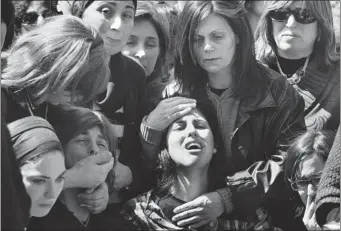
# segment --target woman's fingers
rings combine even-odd
[[[199,215],[203,210],[203,208],[199,207],[196,208],[182,212],[173,216],[172,221],[176,222],[187,218],[190,217],[197,215]]]
[[[183,220],[182,220],[178,222],[177,223],[178,226],[186,226],[190,225],[194,223],[200,222],[202,220],[200,216],[194,216],[187,219]]]

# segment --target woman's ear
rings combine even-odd
[[[213,152],[213,154],[217,153],[217,151],[216,147],[214,147]]]

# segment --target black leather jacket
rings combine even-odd
[[[264,81],[255,86],[248,96],[240,100],[238,111],[234,123],[234,129],[232,134],[225,139],[223,138],[225,148],[230,149],[219,162],[215,169],[221,172],[220,176],[224,176],[227,188],[217,189],[224,201],[226,206],[231,206],[231,194],[232,198],[233,211],[241,215],[248,215],[254,213],[260,207],[266,206],[270,204],[274,211],[278,209],[276,205],[288,199],[283,173],[283,165],[286,155],[286,149],[288,144],[295,134],[306,131],[304,119],[304,102],[302,98],[286,80],[285,78],[276,72],[264,67]],[[144,119],[141,127],[140,134],[144,148],[144,157],[151,162],[155,161],[160,142],[157,138],[165,131],[158,131],[147,126]],[[222,133],[224,124],[231,123],[226,114],[227,110],[223,110],[224,106],[224,96],[222,95],[219,100],[213,100],[211,91],[206,88],[206,94],[199,95],[200,100],[208,99],[212,102],[217,110],[217,117],[218,121],[223,120],[219,124]],[[169,92],[175,92],[176,84],[172,84],[165,90]],[[226,145],[228,138],[230,145]]]

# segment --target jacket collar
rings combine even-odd
[[[241,99],[238,114],[236,120],[235,126],[235,130],[233,134],[235,134],[240,126],[251,117],[251,113],[260,109],[267,108],[277,107],[277,105],[274,99],[274,97],[270,90],[269,86],[266,80],[267,76],[264,76],[264,77],[258,86],[255,86],[245,97]],[[279,75],[278,73],[271,70],[270,72],[270,69],[268,75]]]

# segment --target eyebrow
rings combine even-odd
[[[217,28],[219,29],[216,29],[210,32],[209,34],[215,33],[218,32],[224,32],[226,31],[222,28]],[[196,36],[204,36],[197,33],[193,35]]]
[[[102,3],[107,3],[114,6],[115,8],[117,6],[116,2],[104,2]],[[126,5],[125,8],[126,9],[130,9],[135,10],[135,8],[134,7],[130,5]]]
[[[97,137],[104,140],[107,142],[107,141],[103,135],[101,134]]]
[[[147,36],[146,39],[158,40],[158,38],[151,36]]]
[[[60,174],[57,178],[62,177],[63,177],[67,170],[64,170],[64,172]]]

